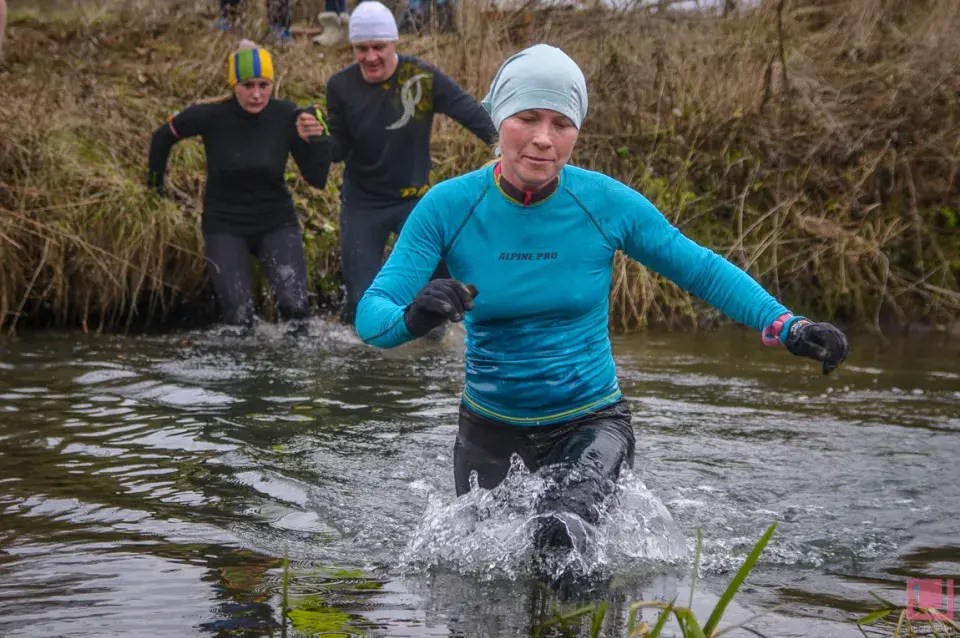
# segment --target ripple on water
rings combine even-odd
[[[74,378],[73,382],[83,385],[93,385],[102,384],[116,380],[137,377],[139,374],[133,371],[113,368],[97,370],[84,373]]]

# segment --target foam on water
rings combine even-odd
[[[530,473],[516,454],[505,480],[493,489],[481,489],[475,483],[469,493],[458,498],[444,497],[432,491],[423,518],[401,556],[400,571],[406,575],[440,569],[452,569],[488,580],[505,578],[515,580],[527,575],[534,564],[534,536],[537,519],[537,502],[549,486],[548,480],[539,473]],[[653,563],[676,564],[687,561],[690,554],[682,533],[666,508],[629,469],[625,469],[618,483],[616,492],[597,527],[582,523],[589,537],[585,554],[572,551],[552,555],[539,567],[553,573],[604,574],[614,569],[619,572]]]

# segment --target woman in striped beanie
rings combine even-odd
[[[228,57],[227,74],[233,93],[219,100],[195,104],[169,118],[153,135],[149,157],[149,186],[163,195],[166,166],[172,146],[186,137],[201,136],[205,151],[207,168],[201,223],[210,278],[226,324],[249,326],[254,318],[252,295],[251,255],[257,256],[269,281],[282,319],[305,319],[309,314],[305,257],[299,221],[284,178],[288,156],[292,154],[305,180],[316,188],[325,188],[329,167],[328,135],[318,108],[299,109],[293,102],[273,98],[274,64],[269,52],[246,40],[239,49]]]

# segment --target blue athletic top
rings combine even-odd
[[[644,196],[606,175],[570,166],[562,168],[558,190],[541,202],[526,207],[506,195],[495,181],[493,165],[438,184],[419,202],[406,223],[387,262],[359,303],[355,326],[361,339],[377,347],[392,348],[412,339],[402,315],[443,258],[453,278],[478,287],[473,310],[466,314],[465,388],[462,398],[471,409],[486,417],[521,426],[536,426],[565,421],[615,402],[621,397],[608,332],[609,295],[614,254],[617,249],[711,304],[735,320],[759,331],[789,311],[741,269],[683,235]]]

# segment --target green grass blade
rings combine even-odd
[[[660,633],[663,629],[668,619],[673,608],[673,603],[671,602],[661,611],[659,619],[647,637],[648,638],[659,638]]]
[[[861,626],[871,624],[879,620],[884,618],[895,611],[895,609],[892,608],[888,609],[884,609],[872,612],[869,614],[857,620],[858,626]]]
[[[708,634],[713,632],[717,627],[723,614],[736,593],[758,560],[760,555],[775,531],[777,524],[775,520],[770,526],[755,546],[738,572],[727,588],[705,625],[704,630]]]
[[[627,636],[630,637],[633,635],[636,623],[637,614],[640,608],[635,604],[631,604],[629,608],[627,631]]]
[[[645,608],[657,607],[661,609],[665,608],[665,604],[660,601],[650,601],[644,602],[634,603],[630,605],[629,610],[627,635],[630,637],[634,635],[636,624],[636,619],[638,611]]]
[[[897,605],[892,602],[881,597],[872,591],[867,592],[887,608],[892,609],[896,609]]]
[[[682,633],[684,638],[706,638],[704,631],[700,626],[692,611],[688,609],[680,609],[674,608],[674,614],[680,624]]]
[[[591,631],[591,638],[598,638],[600,632],[607,608],[609,603],[605,600],[599,607],[594,615]]]
[[[697,581],[702,549],[702,532],[698,527],[697,532],[697,540],[693,572],[690,595],[688,607],[691,609],[693,608],[694,595]]]
[[[597,605],[590,605],[562,614],[555,608],[553,617],[536,626],[531,634],[538,637],[544,629],[555,625],[559,625],[562,632],[569,633],[567,622],[576,619],[598,610]],[[603,603],[600,607],[605,611],[607,603]]]
[[[281,630],[281,634],[282,638],[286,638],[287,632],[287,614],[289,606],[288,589],[290,575],[289,574],[289,561],[288,554],[285,550],[283,561],[282,587]]]
[[[562,615],[557,619],[560,621],[572,620],[581,617],[597,610],[597,605],[589,605],[572,611]]]
[[[627,631],[627,636],[629,637],[633,636],[634,631],[636,624],[636,619],[640,606],[637,604],[631,604],[629,608]]]

